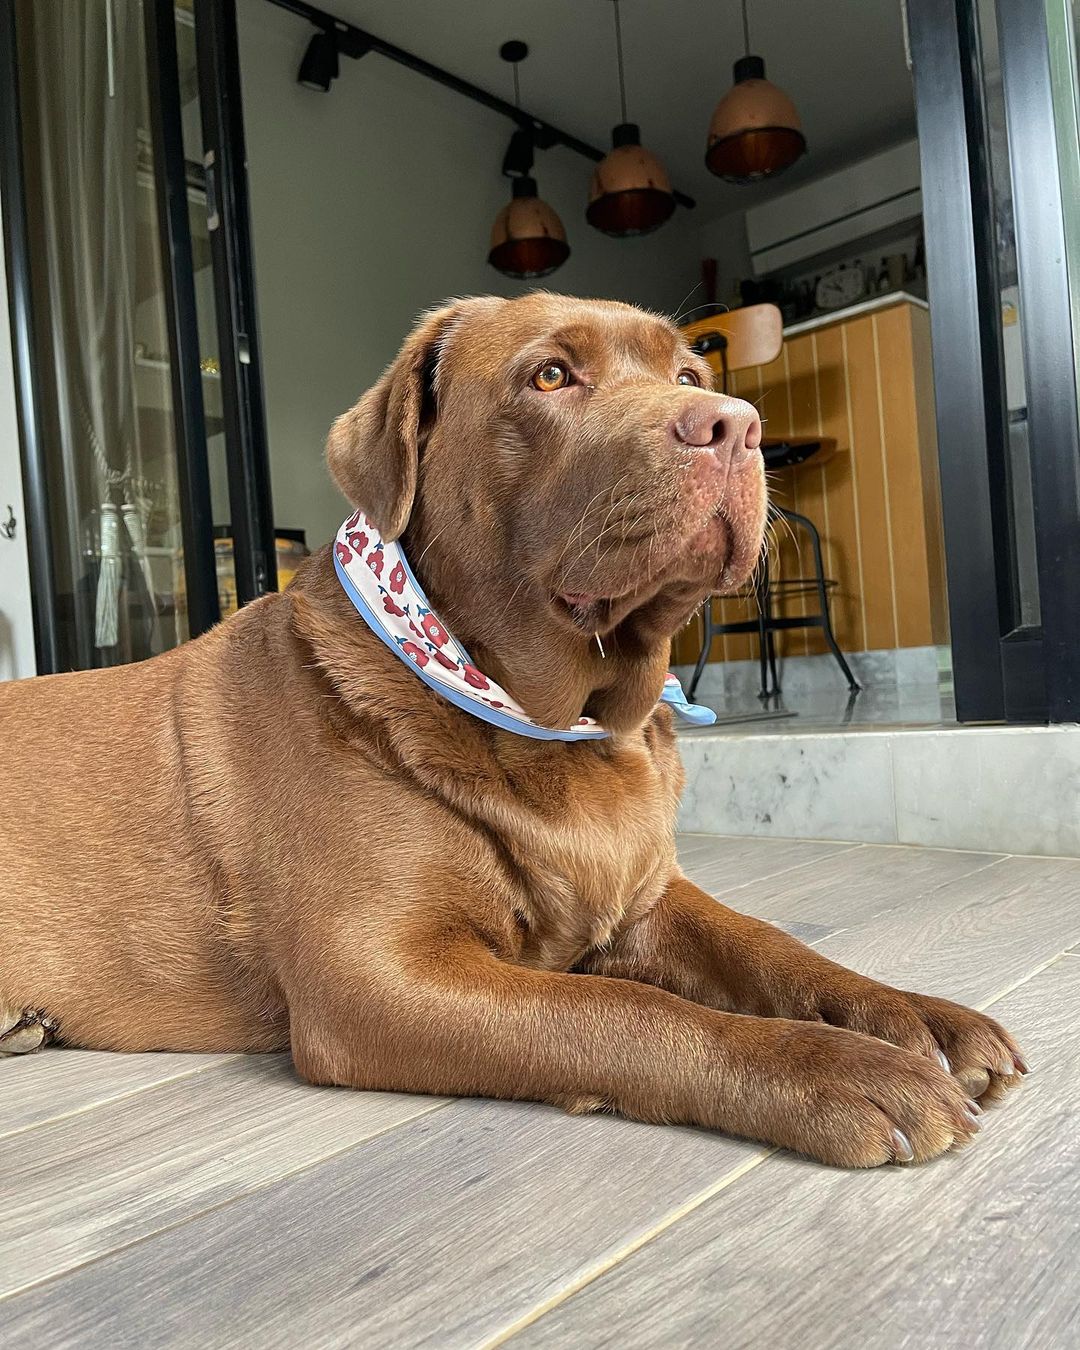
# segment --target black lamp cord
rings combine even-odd
[[[627,108],[625,90],[624,70],[619,3],[619,0],[613,0],[616,41],[617,63],[621,110],[621,123],[627,123]]]
[[[748,0],[742,0],[742,16],[744,39],[744,55],[750,56],[750,44],[748,18]]]

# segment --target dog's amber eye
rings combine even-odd
[[[696,372],[689,369],[685,369],[680,371],[676,378],[676,382],[681,385],[696,387],[701,387],[701,382]]]
[[[570,382],[570,374],[567,367],[557,362],[548,362],[534,374],[532,381],[533,387],[542,392],[552,392],[567,386]]]

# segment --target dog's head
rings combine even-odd
[[[512,647],[587,644],[597,632],[627,657],[662,649],[706,594],[732,590],[747,580],[760,554],[766,507],[759,417],[750,404],[712,392],[710,370],[670,322],[627,305],[535,293],[511,300],[486,297],[455,302],[423,318],[383,377],[332,429],[327,456],[336,482],[390,540],[405,535],[406,550],[433,600],[467,645],[485,650],[504,674],[513,670]]]

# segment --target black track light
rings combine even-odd
[[[298,83],[304,87],[316,91],[327,92],[332,82],[339,75],[338,47],[334,36],[329,31],[320,31],[312,36],[300,66],[297,78]]]
[[[534,137],[530,128],[520,128],[513,133],[503,160],[502,175],[510,177],[520,177],[527,176],[532,173],[534,154]]]

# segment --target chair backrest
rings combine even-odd
[[[774,304],[759,304],[726,311],[721,310],[681,326],[689,342],[700,350],[717,374],[722,377],[724,370],[732,371],[770,363],[780,354],[783,340],[783,323],[780,309]],[[719,341],[718,337],[726,340],[726,347]]]

